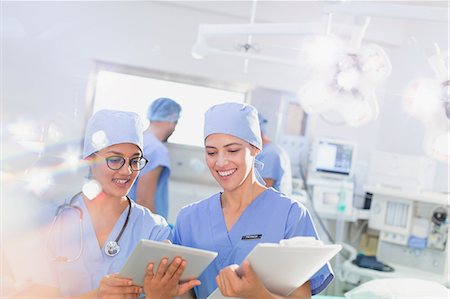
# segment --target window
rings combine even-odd
[[[169,138],[169,142],[195,146],[203,146],[203,126],[204,112],[213,105],[225,102],[245,102],[246,88],[241,86],[235,86],[235,91],[212,87],[216,84],[199,79],[159,73],[148,71],[153,76],[141,75],[146,71],[138,70],[133,73],[133,68],[127,68],[119,71],[99,68],[96,78],[95,93],[93,99],[93,113],[104,108],[137,112],[142,118],[146,126],[148,122],[146,116],[148,106],[154,100],[161,97],[168,97],[178,102],[182,107],[181,117],[173,135]],[[177,77],[178,80],[170,80],[160,79],[165,78]],[[188,81],[201,83],[199,84],[192,84]]]

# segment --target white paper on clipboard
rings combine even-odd
[[[198,249],[189,247],[143,239],[138,244],[119,273],[119,276],[133,279],[133,283],[142,287],[148,263],[152,260],[155,264],[155,269],[157,268],[162,258],[167,257],[170,263],[175,257],[179,256],[187,261],[187,266],[181,277],[182,281],[193,279],[198,277],[209,264],[214,260],[218,253],[216,252]]]
[[[272,243],[259,243],[255,247],[249,254],[246,259],[249,261],[251,266],[268,290],[279,295],[287,296],[293,291],[307,281],[342,249],[342,245],[323,245],[322,242],[309,237],[298,237],[288,240],[282,240],[280,244]],[[218,288],[207,299],[231,298],[222,295]]]

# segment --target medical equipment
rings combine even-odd
[[[449,248],[448,244],[449,234],[449,221],[448,217],[450,206],[448,199],[448,194],[429,192],[422,192],[404,191],[391,188],[386,188],[375,186],[364,186],[365,190],[373,194],[369,218],[369,228],[380,231],[377,250],[377,259],[393,267],[394,271],[390,273],[386,273],[357,268],[348,261],[344,265],[344,278],[347,282],[360,283],[370,279],[384,277],[411,277],[432,280],[450,286],[449,267]]]
[[[378,151],[374,151],[370,153],[370,160],[368,172],[367,183],[369,185],[381,187],[389,187],[401,190],[408,190],[418,192],[424,190],[431,190],[434,183],[435,171],[436,163],[432,160],[424,156],[420,156],[404,155]]]
[[[312,165],[314,174],[323,177],[341,178],[350,177],[353,173],[356,150],[356,143],[352,141],[346,140],[323,137],[320,137],[315,140],[313,147],[313,158]]]
[[[79,259],[83,251],[84,244],[83,227],[83,213],[82,209],[74,204],[75,200],[80,196],[81,196],[82,192],[79,192],[70,199],[69,203],[65,203],[59,206],[56,210],[55,215],[50,228],[47,238],[46,246],[48,251],[51,253],[52,258],[54,261],[67,263],[73,262]],[[55,251],[50,248],[50,244],[52,241],[56,242],[54,239],[55,235],[54,234],[57,222],[60,218],[62,222],[64,211],[75,211],[79,219],[79,249],[75,256],[71,258],[67,256],[59,255],[56,254]],[[129,218],[131,210],[131,200],[127,195],[128,206],[128,210],[126,219],[118,235],[114,241],[108,241],[105,246],[104,250],[105,254],[111,257],[116,256],[120,252],[120,248],[119,241],[128,223]]]
[[[128,210],[126,219],[119,233],[119,234],[114,241],[108,241],[106,245],[104,250],[106,255],[113,257],[113,256],[117,255],[120,251],[120,246],[118,243],[128,223],[131,210],[131,201],[129,197],[127,197],[128,203]]]
[[[309,172],[307,184],[313,188],[313,203],[316,210],[322,217],[335,219],[339,215],[343,215],[345,219],[354,218],[353,199],[354,184],[353,179],[354,165],[356,150],[356,143],[348,140],[320,137],[315,139],[311,154]]]
[[[381,46],[374,44],[362,44],[362,40],[368,25],[370,18],[366,17],[364,22],[358,25],[353,33],[349,44],[345,43],[340,37],[330,34],[310,37],[307,41],[307,48],[303,51],[310,55],[305,55],[304,60],[310,62],[305,68],[311,73],[306,82],[298,89],[298,97],[303,108],[308,114],[317,113],[333,124],[346,124],[352,126],[359,126],[377,118],[379,109],[375,93],[376,87],[380,84],[391,74],[391,63],[386,53]],[[343,122],[330,121],[326,113],[331,111],[335,115],[340,115]]]
[[[324,178],[308,178],[307,184],[313,188],[313,203],[315,208],[320,215],[326,218],[330,218],[335,219],[339,212],[347,218],[353,215],[353,195],[354,185],[352,181],[347,181],[342,179]]]

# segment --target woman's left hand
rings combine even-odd
[[[223,295],[231,297],[248,298],[264,298],[268,296],[270,297],[270,292],[265,287],[250,265],[248,261],[244,261],[240,267],[237,265],[231,265],[221,270],[216,278],[216,281],[219,288]]]
[[[144,281],[144,291],[147,297],[147,298],[158,299],[170,299],[183,294],[194,287],[201,284],[199,280],[191,280],[180,284],[180,278],[186,267],[186,261],[181,259],[180,257],[176,257],[170,264],[167,258],[162,259],[155,274],[153,273],[154,263],[148,263],[147,272]]]
[[[96,296],[89,295],[90,298],[105,299],[113,298],[118,299],[118,298],[125,299],[138,298],[142,290],[139,286],[134,286],[132,280],[125,278],[119,277],[117,273],[109,275],[103,276],[101,280],[98,288],[95,292]]]

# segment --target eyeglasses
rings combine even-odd
[[[124,165],[127,159],[121,156],[117,156],[103,157],[95,153],[98,156],[105,159],[107,166],[112,170],[117,170],[121,169]],[[144,168],[148,161],[145,157],[135,157],[129,159],[129,167],[130,165],[132,171],[139,171]]]

